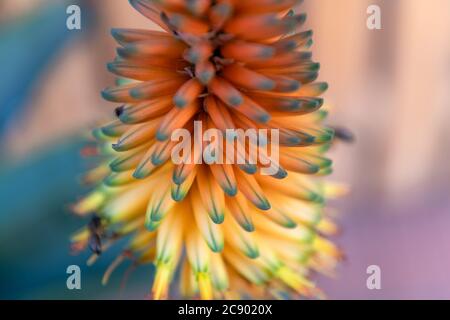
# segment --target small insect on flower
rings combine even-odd
[[[298,0],[247,0],[130,0],[131,6],[160,26],[162,30],[113,29],[112,34],[119,46],[116,59],[107,66],[118,78],[117,85],[103,90],[103,98],[119,104],[115,110],[116,119],[93,132],[97,145],[94,153],[100,164],[88,173],[83,181],[94,184],[93,191],[74,205],[74,211],[80,215],[98,214],[86,228],[75,234],[73,244],[77,249],[90,247],[94,254],[90,264],[118,238],[130,239],[123,252],[111,265],[104,277],[105,283],[116,266],[132,256],[133,266],[153,263],[156,269],[153,279],[148,279],[152,298],[159,299],[181,296],[194,299],[281,298],[323,297],[311,278],[312,273],[331,274],[342,255],[340,250],[327,238],[338,230],[328,215],[326,200],[343,192],[342,188],[321,178],[331,172],[332,161],[324,155],[332,143],[334,131],[324,126],[326,115],[322,94],[329,85],[317,81],[320,65],[311,59],[312,30],[301,30],[307,15],[294,13],[293,8],[300,4]],[[246,159],[253,149],[266,150],[271,141],[258,139],[243,143],[236,142],[231,149],[218,147],[213,154],[229,161],[207,164],[198,160],[201,156],[198,140],[207,150],[209,145],[224,146],[213,139],[205,140],[195,136],[193,125],[200,121],[204,129],[217,129],[224,133],[230,129],[277,131],[279,145],[277,163],[261,159],[236,163],[234,156]],[[177,145],[170,137],[177,129],[183,129],[194,136],[183,157],[191,161],[174,163],[172,157]],[[268,165],[276,165],[277,170],[271,176],[261,173]]]
[[[103,232],[100,218],[97,216],[93,216],[89,224],[88,223],[89,234],[89,238],[88,242],[90,250],[93,252],[99,255],[102,251],[101,242],[101,237]]]

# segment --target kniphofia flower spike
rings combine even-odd
[[[132,7],[160,26],[161,30],[114,29],[112,33],[119,45],[116,59],[107,67],[120,78],[116,86],[103,90],[104,99],[121,104],[116,110],[117,119],[94,131],[101,164],[86,175],[85,180],[95,185],[94,190],[74,206],[74,211],[81,215],[97,214],[99,218],[73,237],[73,247],[78,250],[90,246],[94,251],[90,264],[117,239],[128,236],[130,242],[104,275],[105,283],[115,267],[128,258],[135,264],[154,264],[155,270],[151,293],[154,299],[177,297],[168,289],[172,282],[177,281],[180,295],[187,298],[270,298],[321,297],[321,292],[311,280],[311,272],[331,274],[342,253],[326,237],[336,232],[336,227],[326,214],[325,200],[342,192],[340,188],[319,178],[330,173],[332,162],[324,156],[333,139],[333,130],[322,125],[327,113],[322,107],[324,102],[320,96],[328,88],[326,83],[316,82],[320,64],[313,62],[310,50],[312,30],[301,31],[307,15],[291,10],[302,2],[296,0],[131,0]],[[184,128],[192,132],[194,121],[201,121],[204,128],[231,129],[279,129],[279,170],[271,176],[261,174],[262,163],[228,164],[173,164],[171,154],[176,144],[170,137],[176,129]],[[191,158],[196,154],[192,143]]]

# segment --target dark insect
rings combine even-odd
[[[335,135],[336,138],[342,141],[349,143],[351,143],[355,141],[355,136],[349,129],[342,127],[334,127]]]
[[[115,110],[115,114],[117,118],[121,118],[119,117],[123,114],[125,107],[126,106],[119,106],[121,107],[117,107]]]
[[[88,227],[90,234],[88,244],[91,251],[99,255],[102,253],[102,246],[101,239],[103,232],[102,225],[100,217],[94,215],[88,225]]]

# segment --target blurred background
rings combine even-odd
[[[330,205],[338,209],[342,232],[335,240],[345,251],[347,258],[338,269],[336,279],[318,278],[330,299],[450,299],[450,147],[450,22],[450,2],[446,0],[306,0],[302,7],[309,15],[308,26],[315,30],[313,53],[322,66],[321,78],[331,85],[326,97],[333,110],[329,120],[330,124],[347,127],[356,135],[354,144],[338,144],[332,152],[336,170],[331,178],[351,185],[351,195]],[[66,29],[66,8],[77,1],[33,0],[0,0],[0,204],[0,299],[145,298],[151,283],[151,267],[142,267],[132,275],[125,290],[120,291],[120,276],[115,276],[106,288],[101,286],[100,278],[115,252],[109,252],[93,267],[86,267],[86,255],[70,256],[68,236],[85,222],[71,215],[69,205],[85,192],[77,180],[88,165],[78,156],[83,142],[82,132],[103,118],[112,116],[115,106],[102,100],[98,92],[113,82],[113,77],[106,72],[105,64],[113,59],[115,46],[108,32],[113,27],[154,27],[131,8],[126,1],[87,0],[78,2],[82,11],[82,31]],[[69,291],[66,287],[66,267],[76,263],[82,267],[82,290]],[[366,27],[367,9],[370,4],[378,4],[382,11],[382,30],[370,30]],[[368,290],[366,286],[368,265],[378,265],[381,269],[381,290]]]

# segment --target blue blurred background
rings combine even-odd
[[[318,278],[330,298],[413,299],[450,298],[450,199],[450,128],[447,123],[450,116],[450,1],[398,0],[307,0],[303,7],[309,14],[309,26],[315,30],[314,54],[322,66],[321,78],[331,83],[327,98],[333,108],[330,123],[349,127],[358,136],[354,145],[337,145],[332,155],[336,165],[332,179],[350,184],[353,191],[348,197],[331,204],[340,212],[337,218],[343,230],[335,240],[345,250],[347,258],[337,271],[336,279]],[[87,254],[71,256],[68,237],[86,222],[70,214],[69,206],[86,191],[79,185],[78,177],[90,165],[80,157],[84,132],[101,120],[112,115],[114,106],[100,99],[99,91],[113,82],[104,65],[114,57],[114,45],[109,33],[111,27],[155,27],[131,8],[126,0],[86,0],[76,2],[82,8],[82,30],[69,31],[66,27],[66,8],[77,1],[31,0],[1,0],[0,9],[0,205],[0,299],[145,298],[151,283],[152,267],[142,267],[132,274],[125,290],[120,290],[121,274],[126,266],[117,271],[107,288],[100,285],[101,276],[117,250],[111,250],[92,267],[86,267]],[[382,7],[383,30],[371,31],[366,28],[366,9],[372,3]],[[74,263],[82,268],[82,290],[69,291],[66,287],[66,267]],[[382,269],[382,290],[371,291],[366,288],[366,267],[376,264]]]

